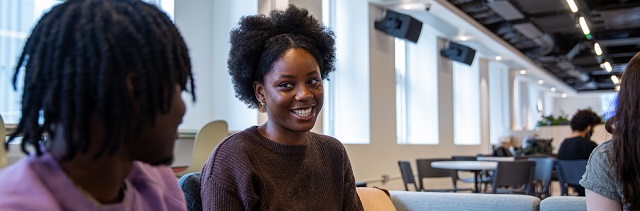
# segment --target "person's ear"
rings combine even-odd
[[[255,81],[253,85],[254,89],[255,96],[258,101],[262,104],[266,103],[265,102],[265,96],[264,85],[256,81]]]
[[[130,98],[133,109],[137,109],[138,107],[139,97],[136,92],[136,77],[134,73],[130,72],[125,76],[125,78],[127,91],[129,98]]]

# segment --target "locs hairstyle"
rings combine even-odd
[[[613,167],[621,184],[622,190],[625,200],[623,204],[630,203],[630,210],[635,210],[640,209],[640,53],[637,53],[629,62],[621,78],[621,82],[614,115],[607,121],[605,127],[608,132],[612,134],[613,156]]]
[[[183,39],[167,15],[154,6],[137,0],[70,0],[53,8],[40,19],[26,43],[17,63],[13,80],[15,90],[20,73],[24,71],[24,89],[22,99],[22,116],[16,130],[11,135],[5,147],[19,134],[23,134],[22,151],[28,154],[27,145],[32,145],[38,155],[41,155],[40,144],[44,130],[52,137],[57,132],[62,132],[65,138],[67,150],[63,161],[71,159],[79,152],[86,152],[90,144],[101,144],[96,159],[105,153],[112,155],[124,140],[134,141],[143,125],[147,123],[155,124],[155,118],[160,113],[167,113],[170,108],[175,85],[179,84],[181,89],[191,93],[195,102],[194,86],[189,56]],[[103,124],[106,137],[103,143],[88,143],[89,123],[90,118],[94,118]],[[132,74],[135,85],[134,95],[138,97],[137,122],[130,123],[133,105],[128,92],[126,78],[128,74]],[[64,129],[59,131],[53,129],[52,124],[61,124]],[[41,127],[37,121],[44,115],[44,123]]]
[[[328,74],[335,70],[335,42],[333,32],[323,26],[304,9],[298,8],[291,5],[284,11],[273,10],[269,17],[262,15],[246,16],[240,19],[239,26],[231,31],[231,46],[228,63],[229,70],[237,97],[251,108],[259,108],[260,102],[256,99],[253,86],[254,81],[262,83],[264,75],[272,68],[272,64],[287,50],[293,48],[301,48],[309,52],[317,61],[320,69],[322,78],[327,79]]]

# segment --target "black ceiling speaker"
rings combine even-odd
[[[472,64],[476,52],[477,51],[467,46],[457,43],[453,42],[449,42],[448,46],[440,51],[441,55],[449,59],[470,65]]]
[[[420,35],[423,23],[412,17],[411,16],[399,13],[387,9],[384,19],[375,21],[374,27],[379,30],[383,32],[392,36],[396,37],[416,43]]]

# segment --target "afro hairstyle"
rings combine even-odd
[[[228,62],[229,72],[231,76],[237,98],[252,108],[260,108],[260,102],[256,99],[253,86],[254,82],[263,83],[263,78],[272,68],[272,64],[284,54],[288,49],[301,48],[309,52],[316,60],[319,66],[322,78],[327,79],[328,74],[335,70],[335,36],[331,30],[321,25],[306,9],[297,7],[291,4],[285,11],[273,10],[268,17],[264,15],[245,16],[240,19],[239,26],[230,32],[231,44]]]
[[[590,109],[585,109],[581,110],[578,110],[574,115],[571,120],[570,123],[571,129],[574,131],[581,131],[585,130],[588,126],[593,125],[599,124],[602,121],[600,117],[594,112]]]

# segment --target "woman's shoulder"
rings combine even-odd
[[[595,147],[594,149],[590,157],[592,158],[590,159],[603,159],[608,160],[608,158],[612,156],[613,150],[613,145],[612,140],[608,140],[604,142]]]

